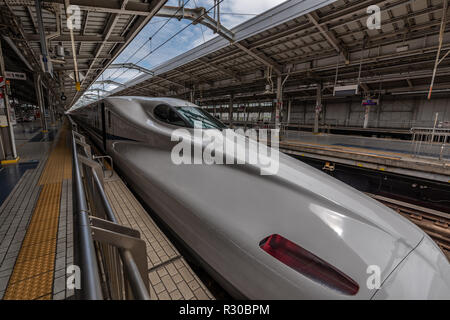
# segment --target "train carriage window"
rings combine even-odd
[[[171,108],[167,105],[158,105],[154,110],[154,114],[156,118],[162,121],[173,125],[182,126],[186,126],[186,124],[184,120]]]
[[[186,122],[192,127],[207,129],[223,129],[227,127],[219,120],[204,110],[200,108],[192,106],[181,106],[179,107],[174,107],[177,111]]]
[[[163,104],[156,106],[153,112],[156,118],[160,120],[174,125],[187,127],[191,128],[198,127],[205,129],[222,129],[227,128],[222,122],[211,115],[207,112],[197,107],[191,106],[186,106],[180,107],[176,106],[172,108],[169,105]]]
[[[108,127],[111,128],[111,114],[109,109],[108,112]]]

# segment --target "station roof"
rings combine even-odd
[[[80,28],[74,30],[74,41],[78,67],[81,74],[81,91],[77,92],[75,87],[74,72],[74,66],[70,33],[66,23],[65,0],[42,0],[43,22],[50,56],[53,60],[53,68],[56,76],[52,79],[46,78],[53,85],[57,91],[63,91],[67,98],[67,104],[73,104],[81,94],[131,41],[167,0],[94,0],[71,0],[67,2],[71,5],[77,5],[80,9]],[[35,4],[35,0],[1,0],[0,5],[2,19],[4,26],[1,34],[10,37],[25,56],[34,70],[41,70],[39,65],[40,57],[40,39]],[[63,45],[65,54],[64,58],[56,56],[55,45]]]
[[[443,0],[412,1],[408,0],[307,0],[303,1],[289,0],[231,29],[234,35],[234,41],[218,36],[193,49],[154,68],[149,74],[145,74],[108,93],[115,95],[173,96],[188,99],[192,93],[197,102],[204,105],[228,103],[231,96],[237,101],[274,100],[276,88],[275,78],[280,74],[284,82],[283,93],[284,99],[299,100],[315,100],[317,84],[322,83],[324,100],[333,98],[333,86],[358,83],[366,94],[426,95],[430,83],[439,43],[439,32],[443,15]],[[46,79],[52,89],[67,96],[66,107],[71,107],[166,2],[165,0],[70,0],[70,5],[78,5],[81,10],[81,28],[75,32],[75,47],[79,70],[82,74],[81,92],[75,89],[73,58],[69,31],[65,23],[64,0],[43,0],[43,20],[56,77]],[[0,0],[2,34],[11,40],[29,63],[29,69],[39,70],[40,48],[35,4],[34,0]],[[433,95],[450,91],[450,61],[447,57],[438,66]],[[381,11],[381,28],[371,30],[367,25],[369,6],[377,5]],[[450,50],[448,27],[446,23],[440,57]],[[55,57],[57,44],[64,46],[65,59]]]
[[[193,90],[196,101],[202,104],[213,104],[228,103],[232,94],[235,100],[273,100],[276,95],[265,90],[268,81],[267,74],[280,75],[286,80],[283,91],[284,98],[296,100],[315,100],[317,83],[322,83],[324,99],[331,98],[335,82],[340,85],[359,84],[364,92],[374,94],[421,94],[425,96],[430,83],[437,50],[440,26],[443,13],[443,2],[439,0],[413,1],[405,0],[376,1],[352,0],[324,1],[311,0],[301,1],[290,0],[230,30],[236,35],[233,43],[219,36],[153,69],[154,74],[141,76],[122,87],[115,89],[111,94],[120,95],[176,96],[187,99]],[[433,92],[447,91],[450,84],[450,59],[444,59],[439,65]],[[370,5],[377,5],[381,10],[381,29],[368,29],[367,22],[370,15],[366,12]],[[450,49],[449,36],[444,34],[441,58]]]

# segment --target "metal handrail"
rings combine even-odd
[[[110,276],[113,288],[109,295],[113,297],[121,297],[124,290],[121,284],[116,284],[123,280],[130,290],[134,299],[149,300],[148,279],[144,280],[142,274],[147,272],[145,252],[145,243],[141,240],[134,240],[139,237],[139,232],[119,225],[105,192],[102,181],[97,172],[93,167],[85,173],[86,186],[91,204],[90,211],[83,184],[82,173],[78,157],[77,143],[83,147],[86,155],[90,154],[90,148],[84,142],[76,141],[75,136],[84,140],[84,136],[74,131],[72,135],[73,167],[74,195],[74,205],[77,219],[76,223],[79,235],[76,244],[80,243],[79,250],[79,262],[82,269],[82,284],[81,299],[96,300],[104,299],[102,292],[101,279],[101,272],[96,258],[103,257],[102,264],[103,275],[112,269],[114,273]],[[144,255],[145,267],[143,267],[142,256],[138,265],[131,250],[139,250],[139,246]],[[98,229],[93,222],[99,223],[103,221],[110,229]],[[105,220],[99,219],[98,214],[98,199],[100,200],[101,210]],[[96,236],[98,231],[104,243],[100,243],[95,250],[95,244],[98,240]],[[116,238],[119,237],[119,242],[128,243],[125,246],[114,244]],[[111,248],[116,248],[120,257],[119,261]],[[81,157],[83,165],[89,161],[85,157]],[[125,229],[126,234],[121,234],[118,229]],[[123,265],[123,273],[117,275],[117,270],[121,270]],[[97,217],[92,216],[92,212],[97,212]],[[110,239],[104,236],[110,232]],[[69,116],[70,122],[76,125]],[[98,162],[94,162],[95,166],[99,166]],[[129,296],[125,289],[125,295]],[[105,278],[109,278],[108,273]]]
[[[111,171],[110,176],[109,178],[113,177],[114,173],[114,166],[112,157],[108,155],[104,155],[100,156],[94,155],[93,158],[95,160],[102,159],[102,160],[106,158],[110,160]]]
[[[81,268],[81,281],[82,287],[80,299],[93,300],[102,300],[103,298],[96,255],[89,220],[89,213],[78,159],[76,143],[72,135],[72,175],[74,198],[73,196],[74,218],[74,223],[78,230],[76,236],[78,245],[75,256],[75,261]]]
[[[413,156],[422,156],[425,152],[425,156],[437,158],[440,160],[443,160],[445,152],[448,150],[450,134],[450,128],[445,128],[433,127],[429,128],[423,127],[414,127],[409,130],[412,134],[411,147]]]
[[[146,287],[135,262],[129,250],[119,248],[119,253],[125,268],[134,297],[140,300],[150,300],[149,293],[147,287]],[[118,223],[113,211],[108,200],[105,192],[97,173],[93,170],[93,175],[96,187],[100,197],[106,215],[111,222]]]

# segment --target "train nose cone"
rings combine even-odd
[[[402,262],[386,280],[381,287],[372,298],[377,300],[386,299],[450,299],[450,263],[436,244],[426,234],[420,243]]]

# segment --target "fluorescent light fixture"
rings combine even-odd
[[[354,85],[336,86],[335,85],[333,95],[336,96],[347,96],[354,95],[358,94],[358,85],[356,84]]]

